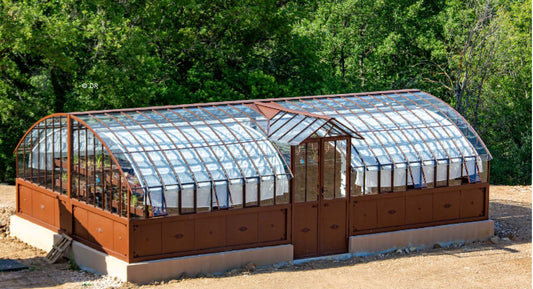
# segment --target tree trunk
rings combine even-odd
[[[365,79],[363,67],[364,59],[364,55],[365,54],[361,53],[359,59],[359,68],[361,83],[361,87],[364,87],[365,85]]]
[[[52,68],[50,73],[51,81],[53,88],[55,98],[53,104],[55,113],[62,112],[64,111],[65,104],[66,100],[66,96],[68,89],[68,81],[69,75],[63,71],[57,68]]]

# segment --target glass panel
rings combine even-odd
[[[427,188],[433,188],[434,186],[434,178],[435,166],[433,165],[424,165],[423,167],[423,171],[425,176],[426,184]]]
[[[284,204],[288,204],[290,200],[289,197],[289,184],[288,180],[287,175],[278,175],[276,178],[276,204],[279,205]]]
[[[260,184],[261,202],[260,206],[269,206],[274,205],[274,176],[267,176],[262,179]]]
[[[177,185],[174,185],[170,186],[166,186],[164,193],[165,200],[167,212],[170,215],[175,215],[179,214],[179,197],[180,191],[178,186]]]
[[[245,206],[248,207],[257,206],[258,204],[257,199],[259,182],[257,178],[249,178],[248,180],[247,178],[246,189],[246,202]]]
[[[319,144],[315,142],[311,142],[306,144],[306,164],[307,168],[306,179],[306,201],[316,201],[318,196],[319,166]],[[298,183],[295,184],[298,186]]]
[[[468,183],[466,182],[474,183],[479,182],[481,181],[480,177],[481,161],[477,161],[478,157],[473,156],[471,157],[465,157],[465,161],[463,164],[463,183]]]
[[[377,183],[378,177],[378,171],[376,170],[369,170],[365,172],[365,194],[377,194],[378,192],[378,181]]]
[[[360,196],[364,195],[364,184],[363,184],[365,177],[365,171],[361,169],[362,170],[352,170],[352,176],[351,174],[352,182],[352,188],[353,188],[350,194],[352,196]]]
[[[302,185],[306,183],[306,144],[294,147],[294,164],[293,171],[294,177],[293,181],[294,187],[294,201],[298,203],[305,201],[305,197],[306,185]]]
[[[61,192],[61,194],[66,195],[68,194],[68,158],[67,141],[68,137],[67,118],[65,117],[59,117],[60,124],[59,125],[59,129],[57,129],[57,134],[56,139],[59,140],[58,147],[56,146],[53,150],[59,150],[57,155],[59,163],[58,170],[59,168],[58,176],[61,176],[58,183],[57,191]]]
[[[132,189],[132,192],[130,200],[130,218],[135,218],[142,217],[146,214],[145,213],[144,209],[146,204],[145,201],[145,192],[143,188],[137,187],[139,188]]]
[[[410,168],[412,176],[412,181],[410,176],[408,179],[408,185],[413,185],[414,188],[418,188],[425,187],[424,177],[422,168],[419,163],[410,163]]]
[[[448,182],[447,183],[448,175],[448,160],[444,160],[442,161],[438,161],[437,167],[437,171],[436,186],[438,187],[447,186]]]
[[[230,183],[230,190],[232,201],[232,206],[235,208],[242,208],[243,206],[243,187],[244,183],[243,180],[237,179],[235,180],[231,180]]]
[[[339,186],[340,184],[340,170],[336,170],[336,164],[335,157],[336,153],[335,142],[323,142],[324,146],[323,151],[323,169],[324,176],[322,177],[323,183],[323,187],[322,196],[324,200],[330,200],[334,198],[335,192],[335,188],[337,184],[337,179],[339,179]]]
[[[221,209],[230,207],[230,197],[228,187],[228,182],[224,181],[220,181],[222,182],[216,182],[215,185],[215,191],[214,189],[213,192],[213,200],[214,200],[213,205],[214,209],[216,207],[218,202],[218,209]],[[215,192],[216,190],[216,195],[215,197]]]
[[[345,148],[346,150],[347,140],[340,140],[335,142],[336,146],[335,155],[335,198],[346,198],[346,178],[347,180],[346,170],[347,164],[346,159],[346,155]]]
[[[162,186],[160,187],[151,187],[149,188],[151,207],[150,205],[150,209],[152,212],[153,216],[158,216],[165,215],[167,214],[166,209],[164,196],[163,192],[163,188]]]
[[[197,192],[197,211],[198,213],[207,212],[211,211],[211,207],[212,203],[211,199],[212,195],[211,190],[212,192],[212,184],[209,182],[203,182],[205,183],[200,183],[199,182],[196,194]]]
[[[462,184],[462,163],[460,159],[452,159],[450,164],[449,165],[449,186],[457,186]]]
[[[387,165],[389,166],[383,166],[381,169],[380,176],[380,180],[381,192],[390,192],[393,190],[392,187],[392,174],[393,176],[392,169],[392,165]]]
[[[124,185],[125,184],[125,180],[121,177],[120,180],[120,184],[122,184],[122,185],[118,186],[122,188],[120,190],[120,194],[118,197],[121,215],[121,216],[126,217],[127,217],[128,196],[128,190],[126,185]]]
[[[183,185],[181,192],[180,193],[181,202],[181,206],[180,210],[182,214],[190,213],[194,213],[194,199],[195,193],[194,186],[193,184]]]
[[[407,183],[406,185],[407,177],[407,168],[406,164],[403,164],[403,165],[395,167],[394,170],[394,186],[393,191],[396,192],[406,191],[407,189]]]

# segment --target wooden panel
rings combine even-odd
[[[405,222],[405,201],[404,196],[396,198],[390,198],[378,200],[377,204],[378,210],[378,226],[383,227],[389,227],[403,225]]]
[[[485,198],[485,190],[482,188],[478,189],[470,190],[461,190],[461,218],[470,217],[479,217],[484,216]]]
[[[287,236],[286,231],[286,216],[287,210],[283,209],[284,210],[280,210],[265,212],[260,212],[258,215],[258,241],[261,242],[280,240],[285,240]]]
[[[299,204],[294,204],[293,209],[292,240],[294,247],[294,257],[299,258],[311,256],[316,256],[318,252],[317,243],[318,239],[317,228],[317,203],[301,203]]]
[[[88,230],[87,225],[88,221],[87,216],[88,212],[85,210],[81,208],[74,206],[73,208],[74,224],[73,228],[73,232],[75,235],[92,242],[96,242],[95,241],[89,233]]]
[[[111,249],[113,246],[113,236],[114,238],[113,229],[113,221],[109,219],[91,212],[87,212],[87,226],[89,234],[92,236],[96,243],[103,247]]]
[[[231,215],[226,217],[227,223],[227,235],[227,245],[247,244],[250,243],[257,242],[258,238],[257,222],[257,213],[253,213],[251,214],[247,214]]]
[[[433,218],[432,213],[433,202],[433,198],[432,194],[426,194],[410,195],[409,192],[406,196],[406,208],[405,212],[406,216],[406,224],[414,224],[418,223],[431,222]]]
[[[200,249],[225,246],[226,242],[226,216],[220,216],[216,217],[212,217],[208,218],[197,219],[195,223],[195,248]]]
[[[128,254],[129,245],[128,242],[128,229],[126,224],[124,224],[117,222],[113,221],[113,250],[125,256]]]
[[[68,199],[61,199],[59,200],[58,201],[58,206],[59,216],[57,216],[56,220],[59,224],[60,229],[66,230],[65,231],[69,234],[73,233],[72,232],[72,215],[70,211],[71,207],[70,209],[71,204],[66,200]]]
[[[32,193],[33,191],[31,189],[21,185],[18,186],[19,190],[19,211],[30,216],[32,216]],[[39,192],[34,192],[37,193]]]
[[[163,223],[162,227],[163,231],[162,238],[162,249],[164,253],[181,251],[185,251],[194,249],[195,233],[195,225],[194,221],[190,220],[183,221],[176,221],[167,223]]]
[[[351,232],[355,232],[374,228],[378,228],[377,215],[377,200],[354,200],[350,211],[351,219]]]
[[[133,248],[133,256],[144,256],[160,254],[162,253],[162,228],[161,223],[147,223],[149,224],[138,225],[134,225],[133,230],[133,236],[132,240]]]
[[[34,217],[50,225],[57,226],[55,223],[55,208],[57,205],[58,200],[49,196],[43,194],[39,192],[34,192],[32,198],[32,212]]]
[[[324,201],[320,210],[319,231],[320,229],[319,238],[319,250],[321,255],[335,254],[347,252],[346,225],[346,199],[336,199],[338,200]]]
[[[456,191],[452,191],[436,193],[433,196],[433,220],[436,221],[441,220],[445,220],[458,219],[460,216],[460,191],[458,190]]]

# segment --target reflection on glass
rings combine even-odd
[[[307,175],[306,186],[306,201],[317,201],[318,189],[319,167],[319,144],[315,142],[310,142],[312,143],[307,143],[306,156]]]
[[[346,197],[346,155],[345,151],[347,140],[339,140],[335,142],[335,198],[342,198]]]
[[[335,194],[335,188],[338,184],[336,178],[339,174],[337,171],[336,167],[335,154],[336,156],[335,142],[324,142],[323,155],[323,171],[324,175],[323,180],[323,187],[322,196],[324,200],[330,200],[334,198]]]
[[[294,177],[293,181],[294,187],[294,202],[305,202],[305,193],[306,189],[305,185],[306,179],[306,145],[304,144],[295,147],[294,149],[295,153],[294,158],[294,172],[293,170]]]

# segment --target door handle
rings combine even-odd
[[[328,207],[329,205],[330,204],[326,203],[325,202],[324,207]]]

